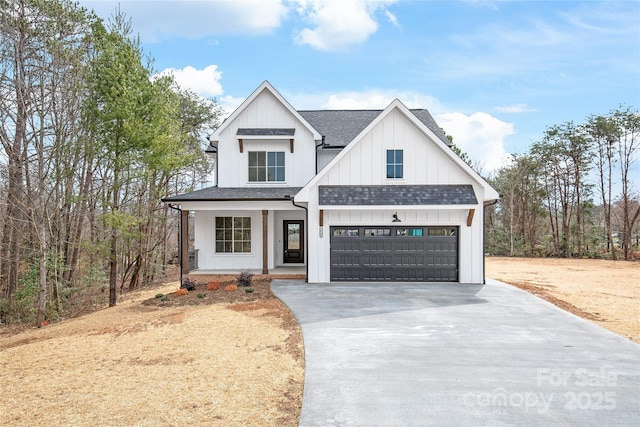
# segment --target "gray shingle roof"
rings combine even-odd
[[[478,203],[472,185],[391,185],[389,186],[319,186],[319,204],[327,206],[334,205],[365,205],[369,206],[384,205],[470,205]]]
[[[238,128],[236,135],[243,136],[293,136],[295,133],[295,128]]]
[[[325,147],[332,148],[332,147],[339,148],[344,147],[349,143],[377,117],[381,114],[383,110],[301,110],[297,112],[325,138]],[[451,145],[441,128],[437,124],[427,109],[412,109],[411,112],[446,144]]]
[[[266,200],[286,200],[298,193],[302,187],[270,187],[248,188],[229,188],[210,187],[184,194],[166,197],[161,200],[164,202],[177,202],[200,201],[236,201],[249,200],[253,201]]]

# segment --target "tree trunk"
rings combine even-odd
[[[115,306],[117,301],[117,272],[118,268],[117,247],[117,241],[116,230],[114,229],[112,233],[110,244],[110,259],[109,266],[110,264],[109,285],[109,307]]]
[[[44,221],[39,221],[36,226],[39,236],[39,251],[40,255],[39,268],[39,284],[38,307],[36,319],[36,326],[40,328],[45,320],[46,312],[47,290],[47,255],[46,232],[44,224]]]

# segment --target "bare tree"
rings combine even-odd
[[[610,251],[613,259],[617,258],[616,248],[613,244],[611,223],[612,189],[613,181],[612,176],[616,159],[616,143],[619,138],[619,129],[612,117],[600,116],[592,116],[588,117],[585,126],[586,130],[594,142],[593,146],[594,152],[595,165],[598,172],[598,187],[602,204],[607,242],[607,251]]]
[[[624,259],[629,259],[630,253],[632,246],[632,238],[631,236],[634,226],[640,217],[640,206],[633,210],[634,201],[633,198],[639,195],[635,194],[632,186],[633,182],[630,174],[634,164],[637,160],[637,154],[640,148],[640,113],[629,108],[614,110],[611,115],[618,128],[618,147],[617,151],[620,169],[621,187],[621,198],[623,207],[622,222],[623,227],[622,234],[622,247]]]

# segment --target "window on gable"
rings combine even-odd
[[[215,249],[216,253],[251,253],[251,217],[215,217],[215,232],[216,240]]]
[[[285,152],[267,152],[261,151],[259,152],[249,152],[249,159],[248,170],[249,182],[281,182],[285,181]]]
[[[386,175],[387,178],[394,179],[398,179],[403,178],[403,150],[387,150]]]

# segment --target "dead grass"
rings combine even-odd
[[[0,425],[15,426],[45,425],[50,426],[165,426],[192,425],[225,426],[297,426],[301,406],[304,370],[304,356],[301,333],[292,313],[270,292],[270,280],[254,279],[254,293],[246,293],[241,287],[235,292],[223,291],[232,278],[221,278],[220,289],[208,292],[204,283],[186,296],[176,296],[177,282],[121,296],[118,307],[101,310],[39,329],[20,330],[14,327],[0,329],[0,383],[3,389],[0,404]],[[491,257],[486,260],[487,276],[523,288],[563,308],[640,343],[640,263],[583,260],[502,258]],[[155,298],[160,293],[167,299]]]
[[[526,290],[564,309],[636,342],[640,343],[640,263],[629,261],[616,261],[577,259],[487,257],[486,262],[486,276],[508,283]]]
[[[268,282],[262,282],[262,293],[229,295],[221,289],[217,292],[226,294],[224,299],[252,297],[250,302],[219,301],[212,297],[199,298],[192,292],[175,304],[157,305],[155,295],[159,293],[173,295],[178,283],[129,295],[117,306],[43,328],[28,330],[18,334],[0,337],[0,382],[3,386],[0,404],[0,425],[23,426],[43,425],[54,426],[72,425],[147,426],[203,425],[236,426],[297,426],[301,403],[304,369],[301,333],[290,311],[271,294]]]

